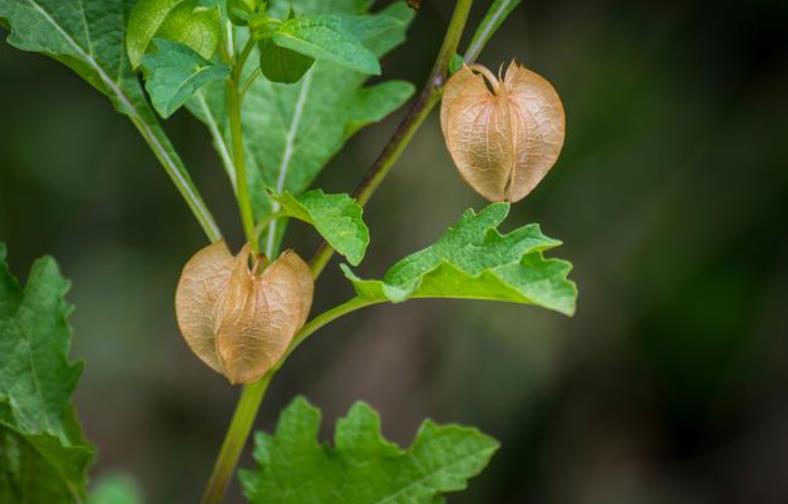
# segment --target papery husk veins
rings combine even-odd
[[[557,161],[564,143],[565,133],[565,112],[559,96],[551,84],[541,76],[512,61],[503,77],[497,76],[481,65],[465,66],[452,76],[446,84],[441,112],[441,125],[448,149],[463,179],[475,190],[490,201],[519,201],[532,191]]]
[[[267,259],[262,256],[253,257],[248,244],[235,256],[231,255],[224,241],[219,241],[200,250],[185,265],[176,292],[176,314],[178,325],[188,345],[201,360],[214,370],[224,375],[234,384],[256,381],[281,359],[296,333],[305,323],[311,307],[313,295],[313,280],[308,266],[294,251],[286,251],[266,267]]]

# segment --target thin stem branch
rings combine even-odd
[[[270,373],[255,383],[244,386],[235,411],[204,493],[202,500],[202,504],[214,504],[219,503],[234,472],[239,458],[250,432],[260,404],[274,374]],[[252,208],[246,169],[242,117],[241,113],[242,97],[240,85],[245,64],[254,47],[254,42],[251,38],[245,45],[234,64],[227,86],[227,100],[232,146],[232,157],[236,177],[236,196],[246,238],[255,254],[259,253],[259,241]]]
[[[228,110],[232,143],[232,151],[233,163],[235,167],[237,192],[236,196],[246,237],[255,253],[259,252],[259,246],[255,238],[255,226],[246,170],[241,112],[241,99],[236,81],[232,79],[228,81],[227,92]]]
[[[281,368],[289,355],[309,337],[314,333],[326,325],[354,311],[374,305],[382,303],[384,301],[371,301],[355,297],[341,304],[318,315],[309,321],[296,335],[290,345],[285,355],[274,368],[274,372]]]
[[[241,110],[242,98],[240,90],[240,84],[245,64],[254,46],[252,39],[244,47],[235,64],[230,78],[227,85],[227,95],[228,111],[232,144],[232,154],[236,175],[236,195],[246,238],[249,242],[254,253],[259,253],[259,242],[256,238],[254,217],[246,172],[245,153]]]
[[[202,504],[215,504],[221,502],[228,483],[234,472],[239,456],[242,451],[250,432],[256,416],[258,408],[273,376],[270,372],[260,380],[244,387],[212,472],[202,499]]]
[[[254,39],[250,37],[244,46],[240,53],[236,62],[233,69],[234,78],[238,80],[239,84],[243,75],[243,71],[246,63],[251,53],[254,48],[256,43]]]
[[[353,192],[354,196],[362,206],[366,204],[399,159],[416,133],[439,101],[448,76],[451,59],[456,54],[467,20],[473,0],[458,0],[446,34],[432,70],[418,97],[411,107],[391,138],[365,176]],[[318,276],[329,262],[334,252],[328,243],[322,240],[309,264],[314,276]]]
[[[466,65],[475,62],[490,39],[512,11],[521,3],[521,0],[500,0],[492,5],[478,28],[465,53],[464,58]]]
[[[262,74],[262,70],[258,67],[247,79],[241,90],[241,97],[244,98],[251,87],[254,83]]]

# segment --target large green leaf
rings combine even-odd
[[[185,45],[164,39],[153,39],[154,51],[147,53],[143,58],[141,67],[145,76],[146,82],[145,86],[158,113],[165,118],[169,117],[192,97],[197,90],[211,82],[218,81],[223,81],[230,76],[230,67],[222,64],[213,64]]]
[[[321,413],[302,398],[297,398],[281,415],[274,436],[257,433],[254,456],[260,466],[254,471],[242,471],[240,475],[245,494],[252,503],[300,504],[304,503],[349,504],[399,503],[404,504],[442,502],[441,494],[466,489],[467,480],[480,473],[499,446],[496,441],[475,429],[454,425],[440,426],[428,420],[422,424],[412,445],[406,451],[384,439],[380,431],[380,419],[377,413],[364,403],[356,403],[345,417],[337,422],[333,448],[317,442]]]
[[[82,371],[82,365],[69,363],[67,357],[71,334],[66,319],[71,308],[63,298],[70,284],[61,277],[53,258],[43,258],[34,263],[24,289],[7,270],[5,245],[0,243],[0,502],[27,504],[72,502],[84,498],[87,466],[91,463],[93,450],[83,437],[71,404],[71,396]]]
[[[157,120],[155,114],[148,104],[138,79],[131,69],[124,49],[125,25],[133,2],[129,0],[0,0],[0,19],[5,19],[11,31],[7,42],[20,49],[45,54],[67,65],[111,100],[117,110],[130,118],[151,147],[210,237],[217,240],[220,236],[218,228],[196,190],[183,164]]]
[[[352,265],[357,265],[363,260],[369,241],[369,230],[363,220],[363,208],[352,198],[346,194],[327,194],[320,190],[313,190],[296,197],[286,191],[281,195],[274,195],[274,199],[281,205],[281,209],[287,216],[295,218],[314,226],[321,235],[337,252],[346,257]]]
[[[380,120],[403,104],[412,94],[414,87],[407,82],[391,81],[365,87],[367,75],[349,70],[329,61],[319,61],[295,84],[278,84],[261,77],[250,88],[245,98],[243,117],[247,154],[247,170],[256,218],[261,220],[280,208],[269,198],[265,188],[272,187],[280,194],[287,191],[297,195],[305,191],[325,165],[354,133],[367,124]],[[366,48],[380,58],[403,41],[413,13],[404,2],[396,2],[376,15],[367,14],[367,2],[352,0],[294,0],[293,6],[298,14],[317,15],[330,13],[362,16],[356,18],[352,30]],[[225,154],[229,143],[223,86],[209,85],[186,106],[214,132],[214,141],[227,167],[230,160]],[[264,238],[264,251],[275,256],[285,223],[279,221],[270,226]],[[272,2],[269,12],[285,20],[289,12],[289,2]],[[252,72],[255,65],[249,65],[247,74]],[[249,60],[257,63],[256,55]]]
[[[577,294],[576,284],[567,279],[572,264],[561,260],[543,258],[543,252],[562,243],[545,236],[536,224],[527,225],[502,236],[496,229],[506,218],[510,207],[508,203],[495,203],[478,213],[468,209],[457,225],[451,228],[434,244],[399,261],[386,272],[382,280],[362,280],[346,266],[342,266],[348,279],[352,281],[359,297],[373,301],[402,302],[412,298],[451,298],[493,300],[537,305],[569,315],[574,313]]]

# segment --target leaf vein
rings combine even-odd
[[[202,110],[205,115],[206,121],[210,132],[215,141],[227,173],[234,191],[236,190],[236,177],[233,163],[229,153],[228,147],[222,134],[219,130],[218,122],[211,109],[207,103],[204,90],[198,90],[196,96]]]
[[[286,141],[282,160],[280,164],[276,188],[278,194],[282,193],[284,189],[287,175],[294,151],[294,145],[306,102],[311,88],[311,84],[314,73],[314,68],[309,70],[305,76],[296,104]],[[277,221],[273,221],[269,227],[266,253],[270,258],[273,254],[274,245],[276,234]],[[280,208],[279,203],[275,201],[272,204],[273,212],[277,212]]]

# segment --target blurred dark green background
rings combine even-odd
[[[324,408],[327,433],[355,399],[364,399],[381,411],[386,435],[408,444],[423,416],[475,425],[502,440],[503,446],[486,473],[450,503],[788,503],[788,102],[788,4],[784,0],[655,2],[556,0],[524,2],[481,59],[493,68],[514,56],[555,83],[568,112],[568,143],[560,162],[534,193],[514,209],[509,226],[539,221],[546,233],[566,241],[554,254],[572,260],[582,296],[574,319],[528,307],[468,302],[419,302],[372,308],[329,326],[300,350],[275,381],[256,425],[271,430],[279,410],[298,393]],[[175,327],[172,298],[181,265],[205,240],[186,207],[128,120],[114,113],[108,101],[59,64],[0,44],[0,53],[0,240],[8,242],[12,269],[23,277],[35,256],[54,254],[72,284],[74,355],[87,363],[76,401],[89,438],[101,447],[94,475],[121,468],[136,475],[151,503],[196,502],[239,393],[191,356]],[[435,115],[421,132],[365,213],[374,237],[362,274],[379,274],[394,260],[431,242],[468,207],[485,203],[460,182],[445,150]],[[235,204],[206,132],[184,112],[166,124],[217,218],[237,246],[241,236]],[[452,7],[448,0],[425,0],[408,43],[383,62],[386,74],[422,83]],[[350,190],[397,124],[394,118],[357,136],[317,182],[331,192]],[[352,292],[334,264],[318,285],[318,311],[345,299]],[[289,243],[307,256],[317,242],[304,226],[293,225]],[[241,502],[236,485],[228,501]],[[476,19],[487,1],[478,0]]]

